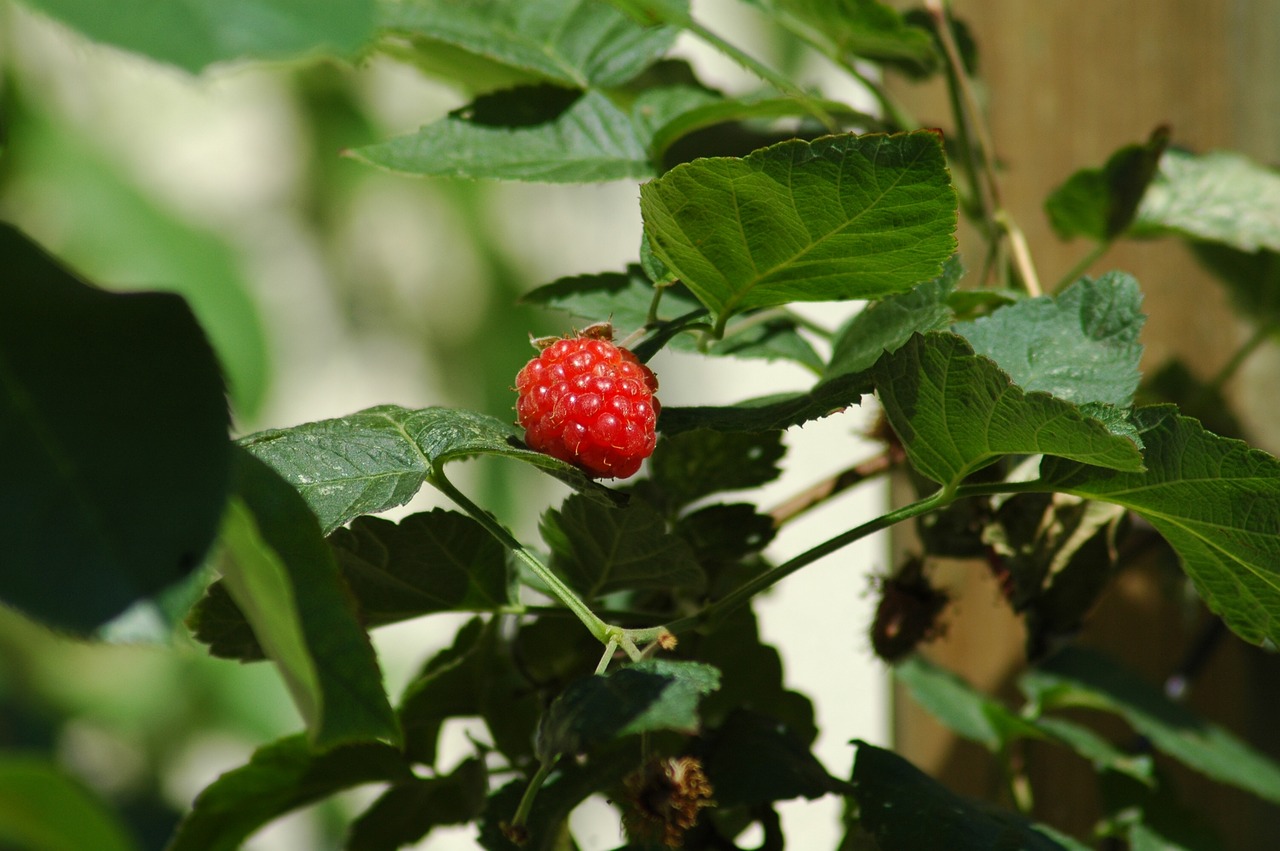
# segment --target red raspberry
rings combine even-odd
[[[525,429],[525,441],[531,448],[576,465],[597,478],[624,478],[633,475],[653,451],[656,441],[655,424],[661,406],[653,395],[658,385],[654,374],[629,351],[613,344],[608,326],[595,326],[574,337],[557,339],[521,369],[516,379],[518,421]]]

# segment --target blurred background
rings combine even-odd
[[[4,153],[0,160],[0,213],[89,280],[112,289],[174,289],[187,296],[219,354],[227,376],[237,434],[343,415],[379,403],[453,406],[513,419],[513,375],[532,354],[528,336],[567,332],[570,318],[517,305],[520,294],[562,276],[619,270],[638,259],[641,226],[635,182],[579,186],[423,180],[388,174],[341,155],[344,150],[415,130],[469,99],[379,55],[350,64],[323,62],[219,66],[198,77],[92,43],[16,3],[0,1],[0,115],[4,116]],[[191,639],[88,645],[65,639],[0,609],[0,750],[44,753],[123,813],[147,849],[160,849],[193,797],[221,773],[244,763],[255,747],[302,727],[274,668],[212,659]],[[848,776],[854,738],[888,744],[888,677],[865,637],[873,605],[869,575],[887,571],[887,543],[867,541],[801,572],[758,603],[764,637],[781,647],[789,686],[814,696],[821,737],[815,751],[833,774]],[[666,404],[716,404],[809,385],[813,378],[797,366],[662,354],[654,362]],[[536,540],[538,516],[568,491],[525,465],[482,458],[457,467],[456,482],[528,540]],[[796,431],[785,475],[761,497],[765,510],[829,475],[832,456],[851,462],[876,450],[861,438],[869,413],[855,409]],[[338,849],[348,819],[378,791],[367,788],[280,820],[245,845],[257,851]],[[462,619],[441,614],[373,633],[393,699],[424,660],[450,642]],[[783,559],[882,511],[888,494],[874,485],[841,497],[788,526],[770,551]],[[699,14],[729,38],[782,66],[795,63],[736,1],[700,5]],[[826,799],[784,806],[785,829],[809,848],[835,847],[842,802]],[[623,841],[617,819],[603,801],[589,801],[574,818],[584,851],[613,848]],[[697,64],[707,82],[734,92],[757,89],[756,80],[689,40],[677,50]],[[417,848],[473,848],[473,828],[435,832]],[[469,752],[466,722],[449,722],[444,739],[459,761]],[[806,312],[831,328],[854,309],[852,305],[809,305]],[[815,65],[799,73],[831,84],[837,97],[862,99],[826,69]],[[426,491],[392,517],[445,503]]]

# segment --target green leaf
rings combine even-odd
[[[393,786],[376,800],[353,824],[345,847],[351,851],[392,851],[422,840],[434,827],[466,823],[476,819],[484,809],[488,790],[487,773],[484,762],[476,757],[463,761],[450,775],[430,778],[417,778]]]
[[[694,510],[677,521],[675,532],[689,542],[695,551],[696,557],[705,567],[708,563],[735,561],[763,550],[774,537],[775,531],[773,520],[769,515],[758,513],[755,506],[747,503],[716,504]]]
[[[207,645],[209,655],[220,658],[235,659],[245,662],[259,661],[267,658],[251,626],[229,592],[225,583],[220,580],[209,585],[204,596],[193,607],[186,620],[186,624],[195,639]]]
[[[954,317],[948,301],[964,271],[957,254],[947,261],[940,276],[905,293],[889,296],[859,312],[838,331],[833,341],[832,354],[823,374],[826,379],[863,372],[870,369],[885,352],[895,352],[914,334],[946,329]]]
[[[291,810],[318,801],[344,789],[372,782],[405,782],[414,778],[410,766],[398,750],[383,743],[364,743],[347,745],[321,752],[309,745],[305,737],[299,735],[282,739],[258,749],[247,764],[224,774],[199,794],[191,810],[180,823],[167,851],[234,851],[257,829]]]
[[[385,738],[398,741],[400,733],[383,687],[377,660],[366,633],[359,624],[354,604],[313,516],[297,493],[263,462],[243,451],[236,453],[237,497],[230,502],[222,536],[222,554],[219,564],[228,593],[245,616],[268,657],[275,661],[316,745],[322,747],[360,739]]]
[[[393,405],[382,405],[345,417],[255,433],[240,441],[245,448],[271,466],[303,495],[327,534],[359,515],[379,512],[407,503],[418,491],[436,465],[480,454],[498,455],[524,461],[549,472],[573,486],[602,497],[612,492],[590,481],[580,470],[549,456],[522,447],[512,426],[493,417],[468,411],[431,407],[414,411]]]
[[[771,482],[781,474],[779,463],[786,452],[781,432],[723,432],[701,429],[673,435],[664,435],[657,445],[650,461],[651,478],[671,508],[680,508],[713,493],[754,488]]]
[[[416,175],[472,179],[485,178],[539,182],[598,182],[650,176],[653,172],[643,141],[638,136],[629,116],[598,91],[592,90],[582,95],[571,107],[545,123],[519,127],[488,126],[457,114],[420,128],[417,132],[353,150],[352,155],[376,166]],[[527,99],[529,90],[509,92],[509,97]]]
[[[510,580],[504,547],[476,521],[458,512],[436,509],[430,512],[413,514],[396,523],[373,517],[358,517],[348,529],[338,529],[328,538],[342,572],[353,592],[365,624],[382,625],[440,611],[499,609],[509,603]]]
[[[1096,280],[1081,279],[1057,296],[1026,299],[998,309],[988,316],[954,326],[955,332],[965,337],[976,353],[992,359],[1023,390],[1044,392],[1079,405],[1098,403],[1123,409],[1130,407],[1141,377],[1139,367],[1143,347],[1138,339],[1146,317],[1141,311],[1142,294],[1135,279],[1125,273],[1111,272]]]
[[[1045,203],[1045,208],[1054,229],[1063,240],[1082,235],[1100,242],[1109,242],[1122,234],[1130,227],[1147,188],[1155,177],[1160,161],[1169,141],[1169,127],[1162,126],[1155,129],[1146,143],[1125,146],[1111,155],[1101,169],[1083,169],[1073,174],[1066,182],[1051,193]]]
[[[110,620],[134,603],[179,581],[199,565],[216,532],[230,481],[229,420],[221,376],[208,342],[181,296],[157,293],[110,294],[81,283],[14,228],[0,224],[0,460],[0,536],[4,541],[4,570],[0,570],[0,599],[60,628],[86,633]]]
[[[94,40],[107,43],[196,73],[214,63],[241,58],[282,59],[320,53],[347,56],[356,53],[373,34],[374,0],[143,0],[129,0],[104,6],[91,0],[27,0],[32,6],[56,18]]]
[[[1035,454],[1058,455],[1091,465],[1128,470],[1142,470],[1142,456],[1131,440],[1110,433],[1103,424],[1084,416],[1074,405],[1041,392],[1024,392],[988,358],[975,355],[962,337],[936,331],[927,335],[917,335],[894,354],[883,356],[874,369],[876,386],[891,425],[900,437],[913,467],[926,477],[952,488],[968,475],[1009,454]]]
[[[642,501],[634,500],[625,508],[611,507],[571,494],[558,511],[550,508],[542,518],[541,531],[552,551],[551,568],[588,599],[622,589],[687,587],[700,588],[705,584],[705,577],[688,544],[682,539],[667,532],[663,516]]]
[[[1115,746],[1089,728],[1066,719],[1052,716],[1041,716],[1034,720],[1035,727],[1053,740],[1069,748],[1082,758],[1088,760],[1099,775],[1110,770],[1126,775],[1148,786],[1155,785],[1154,767],[1150,754],[1137,754],[1126,752]]]
[[[801,797],[815,799],[829,793],[845,791],[847,784],[831,776],[813,754],[802,738],[778,720],[748,709],[737,709],[717,729],[704,733],[700,751],[708,777],[714,789],[717,806],[724,808],[756,805]]]
[[[1040,738],[1040,732],[1028,721],[1020,717],[1002,702],[984,694],[953,673],[915,655],[893,667],[895,678],[909,690],[917,703],[959,736],[978,743],[994,752],[1014,739],[1028,737]]]
[[[1064,650],[1022,676],[1020,684],[1027,696],[1043,710],[1076,707],[1092,708],[1118,714],[1150,741],[1153,747],[1216,780],[1239,787],[1272,802],[1280,802],[1280,764],[1257,751],[1220,726],[1207,721],[1164,695],[1160,690],[1105,657],[1088,650],[1072,647]]]
[[[126,830],[119,817],[91,792],[52,763],[40,757],[9,754],[0,758],[0,847],[38,851],[136,851],[139,847]]]
[[[551,704],[539,725],[537,751],[540,759],[545,762],[559,754],[578,754],[616,738],[646,732],[669,730],[691,733],[698,729],[697,707],[701,698],[719,688],[719,671],[702,663],[650,658],[605,675],[598,674],[575,682]]]
[[[903,291],[935,276],[955,248],[956,200],[937,133],[922,131],[909,134],[823,137],[811,143],[796,139],[754,152],[746,158],[708,158],[681,165],[641,188],[641,208],[653,252],[715,313],[721,328],[729,315],[754,307],[770,307],[797,301],[875,298]]]
[[[880,848],[959,851],[988,851],[1007,848],[1022,851],[1063,851],[1065,846],[1050,838],[1022,816],[956,795],[893,752],[855,741],[858,749],[852,779],[855,797],[859,804],[862,826],[872,832]]]
[[[1280,641],[1280,460],[1240,441],[1216,436],[1166,405],[1136,410],[1133,419],[1145,442],[1145,472],[1106,470],[1046,457],[1040,466],[1041,481],[1055,489],[1124,506],[1148,520],[1178,552],[1184,568],[1207,605],[1224,619],[1233,631],[1252,642]]]
[[[1200,240],[1221,243],[1242,251],[1253,252],[1263,248],[1280,252],[1280,172],[1259,165],[1237,153],[1219,152],[1197,155],[1174,149],[1166,152],[1160,162],[1159,173],[1146,193],[1131,231],[1136,236],[1160,236],[1170,232]]]
[[[849,60],[857,57],[877,62],[904,62],[923,71],[935,67],[940,61],[931,32],[907,22],[897,10],[877,0],[752,0],[755,4],[793,15],[808,26],[810,30],[828,43],[837,54]]]
[[[665,54],[678,32],[674,28],[644,26],[606,4],[592,0],[466,0],[383,0],[379,5],[381,26],[398,34],[425,37],[424,52],[430,52],[439,43],[549,82],[577,88],[618,86],[627,82]]]
[[[757,432],[785,429],[843,411],[848,406],[858,404],[864,394],[872,392],[874,386],[869,374],[857,373],[821,381],[809,391],[779,394],[746,401],[730,406],[664,407],[658,423],[658,430],[668,436],[696,429]]]

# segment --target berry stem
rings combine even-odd
[[[535,574],[547,587],[548,591],[569,609],[602,644],[615,639],[617,628],[612,628],[596,615],[578,595],[519,541],[515,536],[492,515],[475,504],[452,484],[444,474],[441,465],[437,465],[429,478],[430,483],[447,496],[505,546]]]

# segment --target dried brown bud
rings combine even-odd
[[[655,758],[625,779],[626,805],[623,822],[629,836],[639,842],[661,842],[669,847],[681,847],[684,833],[696,824],[700,810],[715,805],[711,798],[713,789],[703,770],[701,763],[696,757]]]

